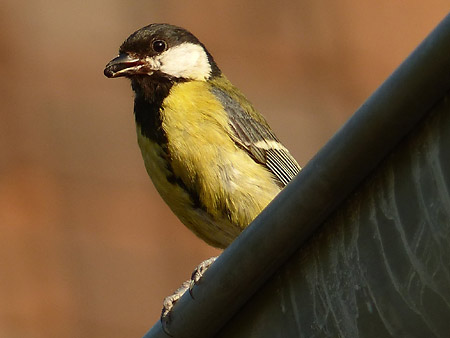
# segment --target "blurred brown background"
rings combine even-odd
[[[104,65],[117,54],[118,46],[133,31],[151,22],[168,22],[188,28],[204,42],[224,72],[250,99],[267,118],[277,133],[301,164],[305,164],[347,119],[447,13],[449,0],[409,1],[278,1],[175,1],[171,0],[123,1],[21,1],[3,0],[0,6],[0,98],[0,338],[34,337],[140,337],[158,319],[163,298],[188,277],[196,264],[217,253],[186,230],[163,203],[146,174],[136,141],[132,111],[133,99],[128,80],[107,80],[103,75]]]

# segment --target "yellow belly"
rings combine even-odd
[[[239,148],[229,136],[230,132],[226,114],[219,103],[205,86],[205,83],[195,82],[188,82],[175,85],[163,103],[162,126],[166,133],[171,162],[170,167],[164,158],[161,147],[141,134],[139,125],[137,128],[138,140],[147,171],[159,193],[172,210],[191,231],[211,245],[222,248],[227,247],[279,192],[280,188],[275,182],[271,173],[264,167],[256,163],[243,149]],[[196,192],[201,206],[195,205],[186,189],[167,180],[172,174],[181,179],[188,190]]]

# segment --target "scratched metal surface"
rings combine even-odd
[[[360,189],[353,194],[327,223],[320,235],[312,238],[308,245],[292,257],[288,262],[247,304],[222,330],[218,337],[358,337],[365,338],[396,337],[418,338],[450,338],[450,102],[448,97],[435,106],[431,114],[378,168]]]

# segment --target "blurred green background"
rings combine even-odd
[[[176,1],[172,0],[122,1],[22,1],[3,0],[0,6],[0,304],[0,338],[37,337],[140,337],[159,317],[163,298],[179,286],[199,262],[217,253],[185,229],[159,197],[146,173],[136,141],[132,111],[133,97],[128,80],[108,80],[102,75],[105,64],[116,55],[120,44],[130,33],[151,22],[167,22],[190,29],[207,47],[230,80],[237,85],[266,117],[278,135],[303,166],[446,14],[449,8],[448,1],[299,1]]]

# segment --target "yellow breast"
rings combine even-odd
[[[216,247],[226,247],[262,210],[275,196],[280,190],[271,173],[261,165],[256,163],[243,149],[239,148],[229,136],[231,132],[228,122],[228,117],[221,104],[210,91],[208,83],[200,80],[175,84],[172,88],[169,96],[164,100],[162,108],[162,127],[166,134],[168,142],[167,147],[169,163],[165,158],[167,156],[159,145],[142,135],[139,125],[137,128],[138,140],[147,170],[155,186],[165,201],[184,224],[203,240]],[[176,176],[179,183],[169,178]],[[185,186],[179,186],[180,181]]]

